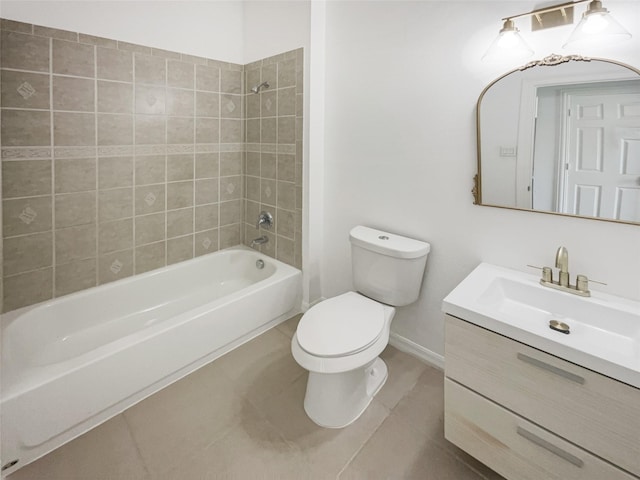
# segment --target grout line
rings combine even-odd
[[[52,226],[52,263],[51,267],[52,271],[52,285],[51,298],[55,298],[56,286],[56,227],[55,204],[56,197],[55,193],[55,168],[56,162],[55,154],[54,120],[53,101],[53,39],[49,38],[49,99],[50,127],[51,161],[51,198],[52,210],[51,214]]]
[[[93,45],[94,69],[94,117],[95,139],[96,148],[95,165],[95,279],[94,286],[99,285],[99,203],[100,199],[99,190],[99,175],[98,136],[98,90],[97,67],[97,47]]]

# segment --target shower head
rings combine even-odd
[[[270,84],[266,81],[260,84],[255,86],[251,88],[251,91],[256,94],[260,92],[261,89],[265,88],[269,88]]]

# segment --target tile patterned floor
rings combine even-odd
[[[11,475],[8,480],[107,479],[198,479],[346,479],[494,480],[502,478],[443,439],[443,373],[390,346],[381,354],[389,368],[389,379],[362,417],[349,427],[338,430],[320,428],[308,419],[302,407],[307,376],[290,355],[290,340],[298,320],[296,316],[138,404],[93,430]]]

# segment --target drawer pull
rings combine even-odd
[[[582,385],[585,383],[585,379],[582,377],[567,371],[544,362],[521,353],[517,353],[517,358],[520,360],[542,369],[546,370],[550,372]]]
[[[580,468],[583,467],[584,463],[581,459],[565,451],[549,442],[526,430],[518,426],[517,429],[517,434],[537,445]]]

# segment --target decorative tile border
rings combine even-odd
[[[47,159],[52,158],[52,148],[48,147],[43,148],[23,147],[6,147],[1,150],[1,157],[3,161],[18,160],[41,159]]]

